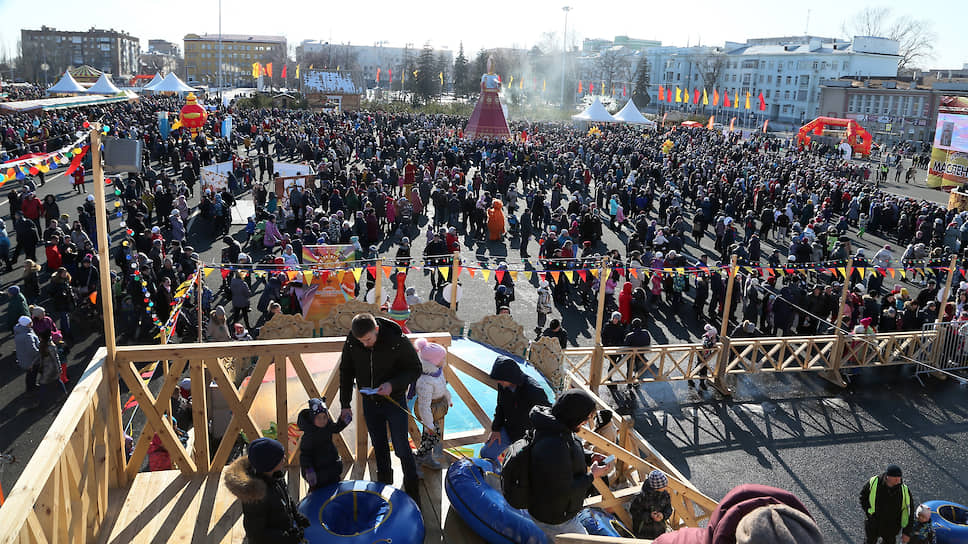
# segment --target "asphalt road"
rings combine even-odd
[[[758,482],[784,487],[798,494],[818,517],[830,542],[858,542],[860,515],[855,496],[865,479],[891,461],[903,466],[917,498],[948,498],[968,502],[964,467],[968,441],[967,415],[960,402],[965,390],[949,382],[921,387],[902,371],[876,370],[842,391],[813,376],[767,376],[744,379],[737,385],[737,394],[727,401],[707,392],[700,394],[676,383],[642,386],[636,427],[705,492],[718,499],[737,483]],[[30,397],[24,394],[23,373],[16,368],[12,333],[0,334],[0,452],[14,452],[19,462],[3,469],[0,479],[3,489],[9,490],[55,417],[63,397]],[[649,326],[655,344],[694,341],[703,326],[691,313],[662,308]],[[472,278],[462,275],[463,295],[457,315],[471,323],[494,311],[493,293],[494,277],[486,284],[480,276]],[[520,261],[517,245],[463,238],[462,258],[470,262],[485,261],[492,267],[506,256],[513,267]],[[82,323],[76,325],[78,339],[67,358],[69,378],[77,379],[104,338],[97,329]],[[554,311],[569,332],[569,345],[591,345],[595,317],[573,302]],[[529,286],[519,277],[512,313],[528,334],[536,327],[536,275]],[[207,262],[218,262],[222,245],[201,219],[190,222],[189,241]],[[38,197],[55,194],[63,212],[72,213],[83,200],[59,173],[38,190]],[[945,203],[946,196],[921,186],[887,183],[884,190]],[[430,294],[429,273],[410,272],[407,282],[426,300]],[[411,233],[414,257],[423,253],[426,218],[421,218],[421,234]],[[625,236],[605,229],[605,245],[624,248]],[[713,255],[711,236],[698,249],[689,240],[688,253]],[[1,275],[3,298],[7,287],[18,283],[21,271]],[[0,188],[0,211],[13,231],[4,194],[11,187]],[[860,245],[871,249],[885,242],[868,235]],[[391,258],[396,249],[388,239],[380,247]],[[232,235],[243,240],[242,225],[233,225]],[[120,229],[117,217],[110,221],[113,233]],[[529,253],[536,255],[538,246],[532,240]],[[209,286],[217,289],[216,275]],[[115,210],[109,196],[108,211]]]

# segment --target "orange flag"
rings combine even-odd
[[[746,93],[745,102],[745,109],[747,110],[751,110],[750,99],[751,94],[748,90]]]
[[[718,106],[719,104],[720,97],[717,89],[714,88],[713,94],[713,98],[712,100],[713,106]]]
[[[271,62],[266,64],[266,72],[268,77],[272,78],[273,76],[273,62],[272,64]]]
[[[709,131],[710,130],[713,130],[714,126],[714,116],[711,115],[709,118],[707,127]]]
[[[96,305],[97,293],[97,291],[93,291],[88,297],[91,303],[95,305]]]

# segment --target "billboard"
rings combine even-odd
[[[309,304],[302,303],[303,317],[307,320],[317,323],[326,317],[333,306],[341,304],[353,297],[355,288],[355,278],[353,273],[341,273],[325,270],[314,273],[305,273],[312,276],[311,284],[305,286],[308,292],[313,294]],[[309,265],[315,264],[330,269],[349,268],[356,257],[354,245],[313,245],[303,247],[303,263]]]
[[[968,97],[943,96],[940,101],[933,145],[926,183],[928,187],[949,191],[954,187],[959,187],[968,181]]]

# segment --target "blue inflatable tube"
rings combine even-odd
[[[597,507],[583,509],[578,515],[578,519],[589,534],[594,535],[630,538],[634,538],[632,532],[616,517]]]
[[[491,459],[473,458],[463,458],[451,464],[445,477],[445,490],[451,506],[473,531],[490,544],[544,544],[547,540],[545,535],[537,526],[526,511],[513,508],[508,504],[501,491],[488,483],[488,479],[499,482],[501,466]]]
[[[310,525],[305,532],[305,540],[311,544],[371,544],[375,542],[392,542],[396,544],[422,544],[425,536],[424,522],[416,504],[406,493],[391,486],[380,483],[359,480],[355,481],[343,481],[310,493],[300,502],[298,510],[309,519]]]
[[[963,544],[968,541],[968,507],[949,501],[936,500],[923,503],[931,509],[932,524],[935,531],[937,544]]]

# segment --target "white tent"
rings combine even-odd
[[[86,90],[86,93],[90,94],[115,95],[122,93],[113,83],[110,78],[106,73],[102,73],[100,77],[94,85]]]
[[[155,89],[153,88],[164,80],[164,79],[159,72],[157,72],[150,81],[150,82],[143,87],[142,86],[142,90],[146,90],[150,91]]]
[[[173,73],[169,73],[165,78],[151,89],[154,92],[178,92],[176,93],[191,92],[195,90],[195,89],[187,85],[183,82]]]
[[[654,126],[655,122],[644,117],[637,108],[633,100],[630,99],[620,111],[613,116],[618,121],[633,124],[641,124],[650,126]]]
[[[47,91],[48,94],[76,94],[85,92],[85,88],[78,83],[71,75],[69,71],[66,71],[62,77],[54,86],[50,87]]]
[[[579,121],[592,122],[616,122],[616,119],[612,115],[608,113],[601,101],[596,97],[592,104],[584,111],[582,113],[572,116],[572,119]]]

